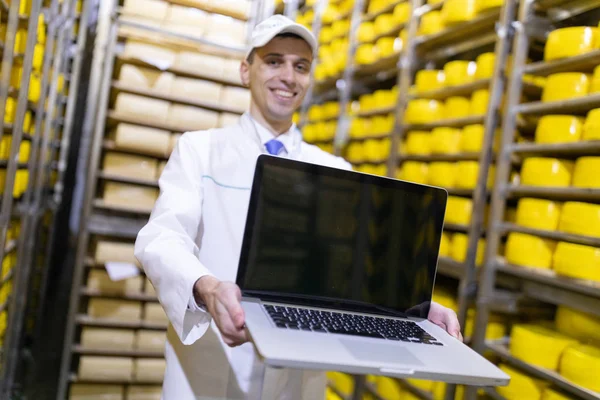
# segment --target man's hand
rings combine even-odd
[[[452,310],[441,305],[435,302],[431,302],[430,310],[429,312],[428,319],[435,324],[444,329],[451,335],[456,338],[462,342],[463,338],[460,329],[460,325],[456,313]]]
[[[247,333],[244,328],[245,320],[245,315],[240,302],[241,298],[241,292],[239,288],[235,283],[229,282],[223,282],[211,276],[204,276],[197,280],[194,286],[194,295],[196,299],[205,304],[221,333],[225,343],[232,347],[238,346],[248,341]]]

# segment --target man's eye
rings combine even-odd
[[[274,66],[279,64],[279,61],[277,60],[270,60],[269,59],[268,64]]]

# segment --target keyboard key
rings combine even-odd
[[[279,328],[287,328],[286,324],[284,323],[276,323],[276,326]]]

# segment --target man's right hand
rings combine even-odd
[[[245,323],[245,315],[240,302],[241,298],[241,292],[239,288],[235,283],[220,281],[214,277],[206,275],[197,280],[194,286],[194,295],[197,302],[205,304],[208,311],[214,319],[216,324],[219,329],[226,344],[232,347],[241,345],[249,340],[247,333],[244,327]]]

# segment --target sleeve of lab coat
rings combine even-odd
[[[204,334],[210,325],[211,317],[208,312],[201,310],[189,310],[188,305],[193,292],[193,285],[201,277],[211,273],[198,259],[199,250],[195,240],[198,233],[202,213],[203,195],[201,157],[208,157],[208,149],[205,155],[201,153],[206,145],[198,151],[189,134],[185,134],[179,140],[159,180],[160,194],[148,222],[138,234],[135,245],[135,255],[142,265],[146,274],[156,289],[158,297],[173,327],[183,344],[192,344]]]

